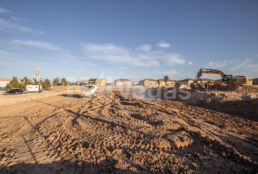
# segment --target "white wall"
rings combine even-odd
[[[128,85],[132,85],[132,81],[117,81],[114,83],[118,86]]]
[[[9,82],[10,81],[0,81],[0,87],[5,87]]]

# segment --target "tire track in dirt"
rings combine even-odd
[[[18,159],[33,163],[40,163],[48,161],[85,161],[96,164],[104,161],[109,167],[116,168],[129,168],[134,171],[140,173],[143,171],[162,173],[176,173],[183,172],[187,173],[198,172],[208,172],[208,168],[213,168],[215,174],[219,172],[223,166],[225,173],[236,172],[254,172],[257,165],[255,156],[249,152],[257,149],[255,145],[237,138],[236,132],[224,132],[224,129],[230,130],[227,125],[221,126],[218,121],[216,125],[212,120],[200,115],[206,113],[216,118],[220,119],[220,113],[211,112],[192,106],[193,109],[183,103],[168,101],[142,100],[131,97],[124,97],[117,91],[104,91],[99,96],[90,98],[62,98],[61,96],[54,101],[48,100],[38,101],[41,107],[23,115],[20,120],[21,124],[16,135],[12,139],[22,138],[21,135],[24,136],[22,147],[16,146],[17,154],[29,155],[29,159],[16,158],[12,163],[17,163]],[[250,148],[249,150],[243,151],[245,148]],[[240,143],[241,147],[235,146]],[[107,161],[115,161],[114,165],[113,163]],[[32,117],[33,114],[39,117]]]
[[[247,156],[244,154],[250,150],[246,149],[251,149],[249,153],[253,153],[253,152],[258,150],[258,148],[246,143],[245,141],[238,139],[237,138],[237,142],[234,142],[234,136],[226,134],[224,134],[222,129],[221,128],[207,122],[203,121],[200,123],[200,119],[196,119],[192,117],[191,116],[192,114],[190,113],[190,117],[185,109],[182,113],[182,111],[179,112],[179,110],[174,108],[165,108],[161,105],[158,107],[163,108],[167,113],[167,110],[174,112],[176,112],[183,121],[191,124],[186,127],[190,127],[188,131],[190,135],[194,135],[194,138],[197,139],[206,145],[210,147],[220,155],[220,156],[225,157],[234,162],[239,162],[241,166],[242,165],[246,166],[257,166],[257,159],[251,159],[248,157],[250,154]],[[245,153],[241,153],[237,150],[236,145],[239,146],[239,144],[244,145],[246,145],[241,148]],[[228,137],[231,136],[231,138]]]
[[[16,134],[13,137],[13,143],[12,148],[15,149],[14,162],[15,164],[15,161],[31,161],[31,157],[38,159],[42,161],[51,161],[51,156],[47,147],[53,146],[51,142],[47,141],[45,137],[42,132],[40,132],[40,125],[45,124],[43,123],[51,119],[49,126],[52,125],[56,124],[56,123],[60,125],[60,121],[56,119],[52,119],[63,112],[63,108],[58,106],[53,105],[49,105],[54,109],[50,112],[53,112],[53,114],[49,115],[46,114],[49,112],[45,112],[44,109],[38,109],[36,113],[34,113],[38,116],[34,116],[31,121],[32,116],[21,116],[24,118],[25,122],[24,126],[20,127]],[[48,116],[40,116],[39,113],[43,114]],[[30,148],[29,152],[26,147]],[[39,101],[38,101],[34,101],[36,102],[43,103]],[[33,155],[34,153],[38,155],[34,156]]]
[[[226,143],[223,137],[225,137],[221,129],[211,124],[204,122],[200,122],[200,120],[189,118],[190,117],[186,115],[185,116],[186,112],[181,112],[179,113],[177,109],[172,108],[174,109],[164,108],[162,105],[158,104],[149,104],[147,107],[153,108],[155,111],[157,108],[161,108],[157,110],[171,116],[174,114],[178,117],[180,117],[175,120],[180,123],[183,129],[181,130],[185,130],[187,131],[183,131],[185,135],[182,137],[182,132],[179,132],[179,135],[174,135],[173,134],[172,139],[174,143],[177,147],[183,147],[191,145],[194,141],[193,139],[199,138],[200,136],[199,141],[203,143],[207,146],[213,147],[212,149],[214,149],[217,153],[217,147],[226,151],[230,152],[228,156],[223,153],[222,152],[222,156],[220,152],[219,154],[223,157],[227,157],[229,160],[233,160],[233,162],[240,161],[240,165],[247,166],[245,165],[250,166],[257,165],[257,163],[252,160],[248,157],[240,153],[230,144]],[[144,121],[144,117],[137,116],[136,118]],[[141,102],[142,107],[145,107],[142,105],[146,104],[147,101],[143,102]],[[164,122],[163,120],[164,119],[156,121],[159,123]],[[124,102],[127,105],[134,105],[132,101],[131,104]],[[170,127],[170,125],[164,125],[163,128],[166,127]],[[213,142],[209,144],[207,142]],[[214,148],[214,143],[216,145]],[[204,138],[206,141],[203,141]],[[208,135],[208,139],[206,138]]]

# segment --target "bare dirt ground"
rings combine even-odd
[[[7,104],[1,103],[0,110],[0,173],[258,173],[258,131],[257,98],[249,101],[228,102],[220,104],[192,104],[178,101],[160,100],[143,100],[132,97],[124,97],[117,91],[104,92],[97,97],[89,98],[80,98],[75,92],[72,98],[64,89],[63,93],[47,94],[42,97],[31,97],[29,93],[24,100]]]

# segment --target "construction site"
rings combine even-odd
[[[258,174],[258,33],[258,0],[196,0],[192,1],[172,0],[99,0],[95,1],[85,0],[64,0],[60,1],[46,0],[0,0],[0,174],[124,174]]]
[[[0,95],[0,157],[0,173],[222,173],[258,173],[258,163],[258,87],[251,83],[247,77],[226,75],[221,70],[207,69],[201,69],[190,83],[182,81],[162,80],[155,81],[150,79],[141,81],[137,84],[127,79],[117,79],[113,85],[107,85],[106,79],[91,79],[87,81],[82,81],[84,85],[62,86],[56,86],[51,90],[44,91],[40,93],[30,93],[18,95]],[[90,86],[98,86],[95,91],[96,95],[82,97],[81,93],[86,83]],[[204,82],[200,80],[203,74],[219,74],[222,79]]]

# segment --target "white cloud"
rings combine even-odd
[[[158,45],[158,47],[162,48],[166,48],[170,47],[170,44],[165,42],[160,42]]]
[[[2,7],[0,7],[0,14],[8,15],[13,14],[11,11],[6,9]]]
[[[9,53],[3,50],[0,50],[0,55],[5,55]]]
[[[7,30],[17,28],[17,25],[16,25],[12,23],[7,20],[0,18],[0,30]]]
[[[257,60],[258,55],[255,55],[249,58],[243,59],[240,59],[226,60],[219,62],[220,61],[214,62],[216,61],[210,61],[206,66],[205,64],[205,68],[219,69],[223,71],[227,74],[240,75],[246,75],[252,77],[257,77],[258,75],[258,58]]]
[[[129,49],[115,45],[116,44],[93,44],[89,43],[89,44],[82,43],[81,45],[83,51],[86,58],[96,59],[97,60],[101,60],[116,64],[128,64],[133,66],[148,67],[156,67],[160,66],[161,63],[167,66],[173,66],[177,64],[181,65],[185,64],[186,61],[178,54],[174,53],[166,52],[163,50],[151,50],[151,46],[149,45],[143,45],[136,49]]]
[[[252,65],[251,61],[253,60],[249,58],[250,59],[246,59],[242,61],[241,62],[241,63],[234,64],[230,69],[231,71],[235,71],[240,69],[244,69],[251,66]]]
[[[22,25],[21,23],[25,21],[27,21],[27,19],[16,16],[13,12],[9,10],[2,7],[0,7],[0,14],[4,15],[2,16],[4,17],[0,18],[0,30],[5,31],[16,30],[24,32],[33,32],[41,34],[43,34],[43,31],[30,28]]]
[[[12,56],[14,55],[4,50],[0,50],[0,61],[9,61],[14,60],[16,59]]]
[[[174,70],[169,70],[171,71],[169,71],[163,73],[169,76],[172,76],[177,74],[178,73]]]
[[[19,22],[27,21],[27,19],[25,18],[19,17],[15,15],[16,14],[11,11],[2,7],[0,7],[0,14],[1,14],[8,17],[9,18],[14,21]]]
[[[88,58],[100,60],[104,60],[113,63],[121,63],[138,66],[146,66],[144,67],[153,66],[159,66],[159,62],[158,62],[154,60],[146,61],[146,62],[141,60],[144,59],[144,55],[142,54],[132,55],[132,53],[128,50],[125,48],[119,47],[113,44],[105,44],[101,45],[95,44],[82,44],[84,55]]]
[[[141,45],[139,48],[139,50],[146,51],[150,51],[152,49],[151,45],[147,44],[148,45]]]
[[[65,51],[65,50],[57,46],[50,43],[40,41],[26,40],[13,40],[12,43],[22,46],[27,46],[32,47],[41,48],[49,50],[61,51]]]
[[[31,28],[26,27],[6,19],[0,18],[0,30],[5,31],[16,30],[24,32],[35,32],[41,34],[45,33],[44,32],[40,30],[36,30]]]
[[[165,60],[168,66],[173,66],[177,64],[181,65],[185,64],[186,61],[178,54],[172,53],[167,53],[165,56]]]
[[[229,63],[231,63],[226,60],[222,62],[217,62],[211,61],[207,64],[209,65],[205,65],[206,68],[222,68],[229,64]]]
[[[240,60],[236,59],[232,60],[225,60],[221,62],[217,62],[211,61],[206,65],[205,64],[205,68],[220,69],[228,69],[230,71],[234,71],[247,69],[256,65],[258,64],[251,58],[245,58],[247,59]]]
[[[189,66],[190,65],[193,65],[193,62],[192,61],[188,61]]]
[[[161,76],[165,76],[165,75],[169,76],[173,76],[177,74],[177,72],[176,71],[172,69],[173,70],[165,71],[155,71],[150,74],[152,74]]]

